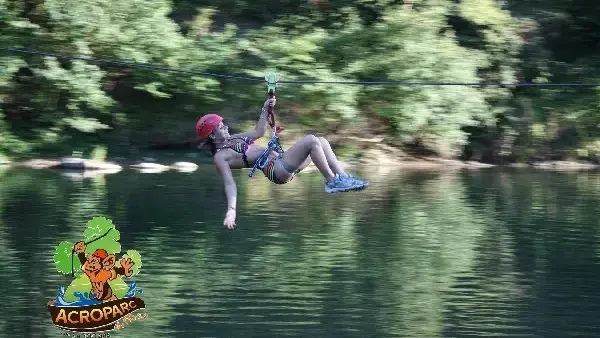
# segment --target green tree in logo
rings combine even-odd
[[[74,279],[65,291],[65,300],[70,302],[78,299],[74,295],[74,292],[89,293],[91,289],[91,284],[89,278],[82,272],[80,260],[73,251],[74,243],[66,241],[62,241],[57,247],[54,256],[54,260],[57,271],[63,274],[72,274]],[[83,234],[83,239],[86,243],[86,247],[85,252],[86,256],[94,252],[98,249],[102,249],[106,250],[108,254],[117,254],[121,252],[120,236],[120,232],[116,229],[111,220],[104,217],[94,217],[87,223],[87,227]],[[108,282],[117,298],[122,298],[128,292],[128,286],[123,280],[121,276]],[[132,277],[138,274],[142,264],[141,257],[138,251],[134,250],[128,250],[123,256],[123,258],[130,258],[134,263]],[[117,259],[115,267],[120,267],[120,259]]]

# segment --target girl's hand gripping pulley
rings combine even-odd
[[[275,95],[276,87],[280,77],[278,73],[268,73],[265,77],[267,84],[267,89],[269,98],[273,98]],[[284,128],[283,126],[279,125],[276,126],[275,121],[275,116],[274,107],[268,105],[268,117],[267,119],[269,124],[274,131],[277,136]]]

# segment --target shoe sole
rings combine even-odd
[[[360,184],[356,185],[346,188],[337,188],[330,190],[325,189],[327,193],[337,193],[353,191],[358,191],[366,189],[367,186],[368,188],[368,183],[364,184]]]
[[[325,191],[328,193],[338,193],[351,191],[355,188],[353,187],[350,187],[346,188],[335,188],[330,190],[326,189]]]
[[[369,184],[367,183],[369,182],[365,182],[362,184],[358,183],[358,184],[354,186],[352,190],[357,191],[363,190],[367,188]]]

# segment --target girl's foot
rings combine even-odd
[[[356,182],[353,180],[345,176],[340,176],[336,174],[335,178],[331,181],[325,184],[325,191],[328,193],[332,193],[345,192],[350,191],[356,189]]]
[[[354,188],[352,189],[355,190],[362,190],[368,187],[369,183],[365,180],[362,179],[358,177],[353,176],[349,174],[346,175],[348,176],[344,176],[344,179],[351,181]]]

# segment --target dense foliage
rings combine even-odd
[[[589,0],[515,1],[479,0],[385,0],[237,1],[215,0],[126,0],[115,2],[86,0],[0,1],[0,43],[1,47],[77,55],[215,73],[260,77],[275,69],[286,80],[371,81],[376,80],[434,82],[595,82],[600,64],[597,58],[600,9]],[[435,152],[442,156],[459,156],[482,161],[525,160],[550,157],[595,159],[600,153],[599,99],[596,87],[432,86],[368,86],[313,84],[290,84],[280,87],[279,117],[320,132],[382,134],[397,145]],[[174,72],[94,63],[46,56],[1,52],[0,63],[0,154],[11,156],[47,149],[106,144],[132,147],[157,142],[185,142],[194,138],[193,125],[200,114],[217,109],[235,120],[254,119],[264,98],[265,84]]]

